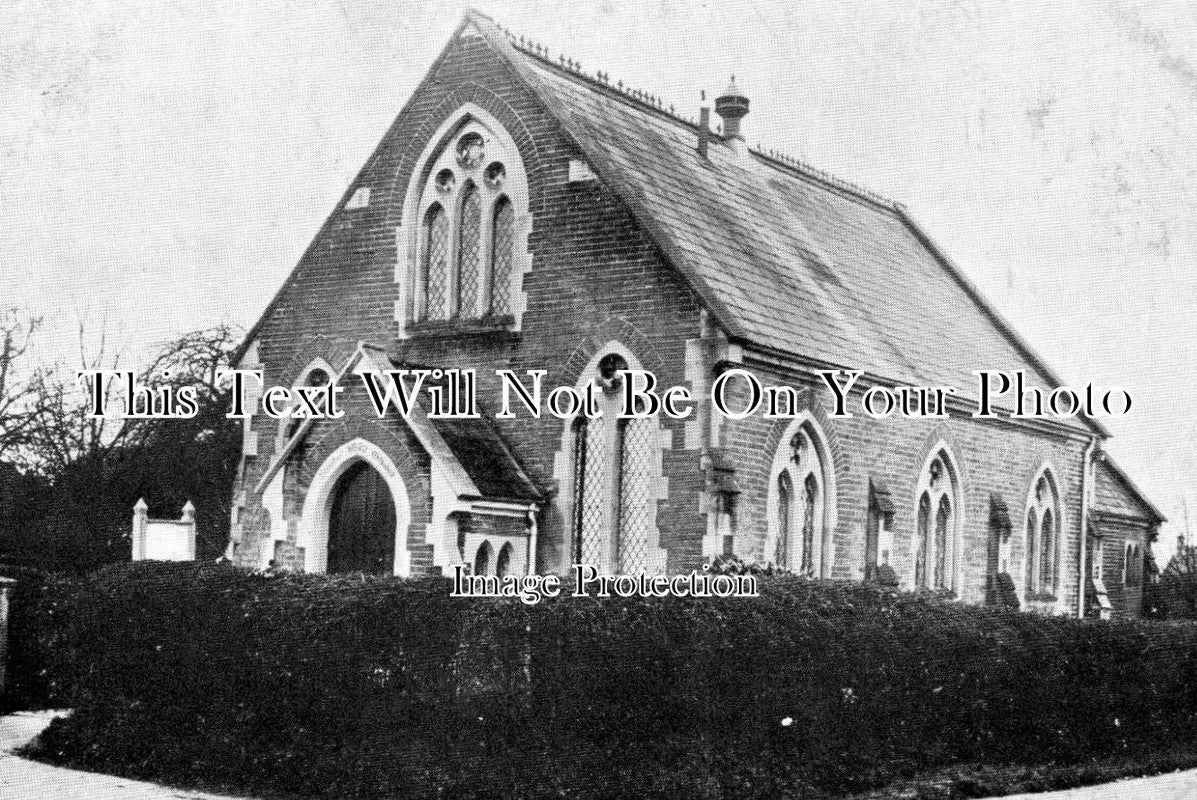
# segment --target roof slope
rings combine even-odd
[[[697,154],[695,126],[515,45],[486,18],[473,12],[470,17],[497,48],[505,53],[561,121],[600,174],[634,210],[674,265],[687,275],[732,337],[827,365],[854,368],[898,384],[955,386],[964,397],[974,397],[975,369],[1024,369],[1035,385],[1052,388],[1060,382],[914,224],[901,207],[787,163],[751,151],[738,153],[713,132],[707,160]],[[1077,421],[1105,434],[1099,424]]]
[[[1127,475],[1107,453],[1102,453],[1095,470],[1094,511],[1109,513],[1141,519],[1154,525],[1167,520],[1158,508],[1152,504]]]

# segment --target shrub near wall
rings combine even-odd
[[[449,599],[447,581],[252,575],[228,567],[142,564],[98,573],[56,609],[59,635],[51,669],[73,687],[79,710],[44,734],[44,757],[96,769],[183,783],[328,797],[444,796],[449,797],[772,797],[804,792],[843,795],[958,762],[1005,764],[1077,763],[1098,757],[1147,755],[1195,735],[1196,629],[1185,625],[1105,624],[998,612],[856,586],[777,577],[763,581],[759,599],[590,600],[566,597],[536,605]]]
[[[17,581],[9,590],[9,603],[6,686],[0,697],[0,713],[16,710],[44,708],[50,705],[50,690],[46,684],[42,650],[38,642],[42,624],[36,613],[47,585],[57,579],[42,571],[31,567],[0,564],[0,576]]]

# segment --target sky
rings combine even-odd
[[[1155,552],[1166,559],[1189,517],[1197,525],[1197,2],[1070,2],[811,0],[805,2],[572,0],[559,2],[476,2],[475,6],[518,33],[675,104],[681,113],[697,115],[700,89],[713,96],[732,76],[751,100],[745,136],[901,201],[1069,386],[1125,387],[1136,400],[1129,416],[1108,420],[1111,453],[1169,518]],[[36,357],[48,361],[77,359],[80,322],[93,349],[100,330],[129,363],[174,333],[221,322],[252,325],[452,33],[466,5],[442,0],[237,2],[12,0],[0,7],[0,303],[44,317]]]

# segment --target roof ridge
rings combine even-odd
[[[554,62],[549,48],[527,37],[520,36],[496,22],[495,26],[504,34],[515,49],[537,60],[546,66],[571,77],[578,78],[596,88],[603,90],[620,99],[658,113],[686,126],[697,129],[698,121],[680,114],[673,103],[667,105],[661,96],[627,85],[620,79],[613,85],[610,80],[610,73],[597,69],[593,75],[584,72],[581,63],[560,53]]]
[[[749,148],[750,152],[767,162],[772,166],[796,173],[801,176],[822,183],[831,188],[845,192],[891,211],[898,211],[902,204],[875,191],[821,169],[806,161],[777,150],[770,149],[766,151],[759,142],[755,148]]]
[[[694,118],[683,116],[671,102],[667,107],[661,96],[626,85],[620,79],[615,85],[610,82],[610,73],[597,69],[593,75],[585,73],[580,62],[560,52],[555,62],[552,57],[550,48],[531,38],[516,33],[492,18],[484,17],[505,36],[514,49],[534,59],[545,66],[568,77],[577,79],[617,99],[656,113],[697,131],[699,124]],[[766,149],[758,142],[756,148],[748,148],[771,166],[781,168],[882,207],[888,210],[896,210],[899,203],[879,193],[854,182],[837,176],[810,163],[775,149]],[[711,131],[721,141],[725,141],[720,132]]]

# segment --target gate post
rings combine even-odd
[[[0,577],[0,696],[7,690],[8,644],[9,637],[8,633],[9,625],[9,591],[18,582],[12,578]]]
[[[139,498],[134,507],[132,527],[132,555],[131,560],[136,561],[145,559],[146,553],[146,532],[148,512],[148,506],[143,498]]]

